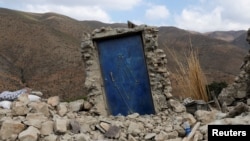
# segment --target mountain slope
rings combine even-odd
[[[4,9],[0,9],[0,63],[2,69],[0,71],[1,76],[0,83],[0,90],[15,90],[26,86],[43,91],[46,97],[50,95],[59,95],[65,99],[70,99],[75,97],[78,95],[84,95],[84,67],[81,59],[81,55],[79,49],[80,42],[79,35],[71,33],[71,35],[62,30],[63,31],[58,30],[52,26],[48,26],[50,21],[46,21],[42,17],[46,15],[41,15],[26,13]],[[79,31],[83,31],[83,27],[77,27]],[[78,22],[71,19],[71,22]]]
[[[84,65],[81,59],[80,47],[81,41],[81,36],[83,32],[90,32],[96,28],[105,27],[126,27],[126,24],[121,23],[117,24],[108,24],[96,21],[78,21],[66,16],[54,13],[47,13],[43,14],[33,13],[29,13],[0,8],[0,91],[9,90],[15,90],[27,86],[43,92],[46,97],[54,95],[58,95],[64,100],[77,99],[86,95],[84,87],[85,73]],[[187,31],[172,27],[159,27],[159,47],[166,51],[168,58],[168,67],[170,71],[174,73],[176,69],[176,64],[166,48],[173,49],[182,62],[184,62],[186,53],[190,47],[191,40],[193,49],[198,50],[202,67],[208,77],[209,81],[220,81],[224,80],[228,82],[232,81],[234,76],[238,74],[240,65],[247,51],[228,42],[211,38],[200,34],[193,34]]]
[[[237,31],[218,31],[210,32],[203,34],[209,37],[217,39],[226,41],[230,42],[242,35],[242,34],[246,32],[247,31],[241,30]]]

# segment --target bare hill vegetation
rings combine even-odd
[[[85,73],[84,65],[81,59],[80,47],[81,39],[82,32],[90,32],[96,28],[105,26],[118,27],[125,27],[125,24],[107,24],[96,21],[78,21],[69,17],[53,13],[38,14],[36,13],[28,13],[4,9],[0,9],[0,91],[9,90],[15,90],[27,86],[43,92],[46,97],[54,95],[58,95],[65,100],[71,100],[84,97],[85,93],[84,85]],[[173,49],[178,57],[183,60],[190,46],[191,39],[193,48],[198,50],[202,68],[207,76],[210,82],[215,81],[221,81],[232,82],[234,76],[238,74],[240,65],[244,56],[247,52],[246,49],[241,48],[228,42],[211,38],[201,34],[195,34],[173,27],[159,27],[159,47],[164,49],[168,56],[168,67],[171,72],[175,73],[176,64],[174,62],[172,57],[168,53],[167,48]],[[175,82],[174,77],[172,82]]]

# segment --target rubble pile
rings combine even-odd
[[[51,97],[47,99],[42,99],[38,101],[31,101],[24,95],[13,101],[10,109],[0,108],[0,140],[7,141],[86,141],[140,141],[144,140],[165,141],[182,141],[186,135],[186,131],[184,127],[184,123],[187,122],[190,124],[191,130],[199,123],[199,125],[193,135],[200,141],[207,140],[207,124],[250,124],[249,106],[241,113],[234,115],[236,117],[229,117],[230,113],[222,113],[216,110],[209,111],[201,110],[196,111],[194,115],[186,112],[185,106],[177,100],[172,99],[170,103],[170,108],[155,115],[140,115],[136,113],[126,116],[119,115],[117,116],[109,116],[95,115],[89,111],[92,107],[91,103],[82,99],[80,100],[69,102],[60,102],[60,98],[57,96]]]

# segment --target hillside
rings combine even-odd
[[[244,32],[244,33],[232,41],[231,43],[244,49],[249,50],[250,47],[247,41],[246,40],[247,36],[247,32]]]
[[[0,9],[0,78],[0,91],[9,90],[15,90],[27,86],[43,92],[46,97],[54,95],[59,95],[65,100],[75,99],[85,96],[84,82],[85,76],[84,64],[81,59],[80,47],[81,39],[82,32],[90,32],[96,28],[109,26],[114,27],[124,27],[127,25],[122,23],[112,24],[108,24],[96,21],[78,21],[66,16],[54,13],[36,14],[38,13],[29,13],[5,9]],[[165,50],[168,56],[168,67],[170,71],[174,73],[176,65],[172,57],[168,53],[167,48],[174,49],[179,58],[183,61],[185,53],[190,46],[189,39],[191,39],[193,48],[198,49],[202,67],[208,77],[209,81],[224,81],[231,82],[235,75],[239,74],[239,68],[243,58],[246,53],[246,50],[234,45],[229,42],[211,38],[200,34],[195,34],[173,27],[159,27],[159,47]]]
[[[210,32],[203,34],[209,37],[222,40],[230,42],[234,40],[246,32],[247,31],[241,30],[237,31],[218,31]]]

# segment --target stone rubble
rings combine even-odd
[[[180,107],[181,103],[177,102],[172,103],[171,108],[153,115],[139,115],[137,112],[127,116],[109,116],[95,115],[87,110],[90,109],[84,109],[84,100],[78,100],[70,102],[60,102],[56,100],[58,104],[51,104],[51,100],[43,100],[35,102],[20,101],[18,100],[13,102],[11,109],[6,109],[0,108],[0,140],[3,141],[99,141],[150,141],[164,141],[168,140],[177,141],[181,141],[185,136],[185,132],[183,124],[187,120],[192,128],[197,122],[201,122],[201,125],[196,134],[195,134],[199,141],[207,140],[207,124],[250,124],[250,113],[247,111],[233,118],[225,118],[227,113],[223,113],[216,110],[208,111],[200,110],[196,111],[194,115],[188,113],[182,108],[176,112],[173,107]]]

